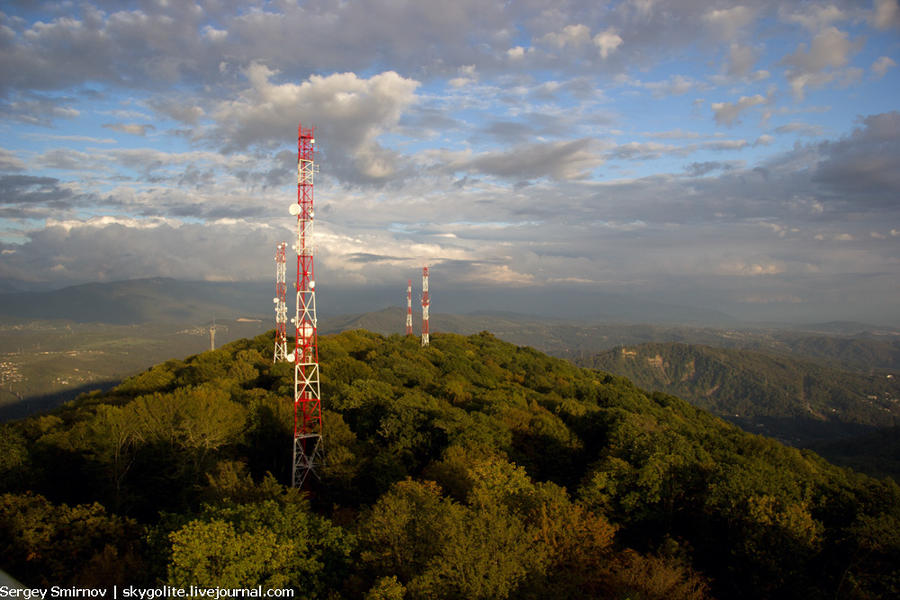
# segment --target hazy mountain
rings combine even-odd
[[[184,281],[166,278],[152,278],[104,283],[91,283],[47,291],[0,293],[0,318],[53,319],[124,324],[164,321],[188,322],[219,315],[223,317],[271,315],[274,282],[216,282]],[[501,309],[506,313],[529,314],[539,318],[564,318],[597,321],[709,324],[735,324],[737,320],[720,312],[699,308],[681,306],[635,297],[578,290],[512,290],[501,292],[454,288],[435,291],[431,312],[461,314]],[[343,289],[335,286],[317,294],[319,318],[327,318],[347,314],[371,312],[379,307],[397,307],[405,311],[405,286],[398,288]],[[421,310],[417,305],[414,309],[418,320]],[[288,289],[289,306],[294,302]]]
[[[584,362],[591,367],[626,377],[645,389],[658,390],[677,395],[700,407],[736,422],[747,429],[779,438],[797,445],[806,445],[815,440],[827,439],[900,424],[900,380],[887,373],[861,374],[784,356],[754,351],[672,343],[651,343],[635,346],[625,346],[599,353]]]
[[[507,312],[482,312],[459,315],[432,312],[430,320],[431,330],[457,333],[466,335],[486,330],[507,341],[536,348],[555,356],[581,361],[588,359],[594,353],[624,345],[629,346],[653,342],[674,342],[770,352],[794,356],[849,370],[868,372],[874,369],[900,369],[900,333],[890,330],[877,337],[864,331],[855,336],[814,334],[805,330],[758,328],[718,328],[680,325],[601,323],[582,320],[549,319]],[[353,329],[365,329],[386,335],[405,332],[405,308],[391,307],[378,311],[320,320],[320,332],[333,333]],[[413,327],[415,335],[420,335],[421,316],[414,314]]]
[[[107,283],[93,283],[69,287],[58,290],[38,292],[24,292],[0,295],[0,317],[26,319],[58,319],[75,321],[120,324],[135,324],[151,322],[210,322],[214,317],[229,318],[252,315],[267,315],[272,305],[271,291],[256,283],[189,282],[166,278],[151,278]]]

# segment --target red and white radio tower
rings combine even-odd
[[[423,319],[421,339],[421,346],[429,346],[429,311],[430,301],[428,287],[428,266],[423,267],[422,298],[422,313]]]
[[[407,297],[407,304],[406,327],[406,335],[409,336],[413,335],[412,322],[412,293],[411,280],[412,279],[408,280]]]
[[[287,320],[286,289],[286,242],[280,242],[276,247],[275,259],[276,269],[276,295],[274,299],[275,309],[275,335],[274,362],[287,361],[287,338],[286,334]]]
[[[302,487],[309,474],[313,473],[317,477],[316,469],[323,466],[322,421],[317,340],[317,326],[312,235],[313,231],[313,196],[315,167],[314,158],[314,130],[298,127],[298,180],[297,205],[291,205],[290,213],[297,216],[297,238],[294,247],[297,253],[296,313],[292,321],[296,326],[295,350],[289,360],[293,359],[295,366],[294,391],[294,438],[292,486]]]

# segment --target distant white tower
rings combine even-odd
[[[276,265],[276,295],[274,299],[275,309],[275,321],[276,325],[275,332],[274,362],[284,361],[288,360],[286,329],[287,327],[286,282],[286,242],[280,242],[276,247],[275,261]]]
[[[423,267],[422,300],[422,309],[423,321],[421,339],[421,346],[428,346],[430,341],[429,322],[429,311],[430,301],[428,283],[429,272],[427,266]]]
[[[407,304],[406,327],[406,335],[409,336],[413,335],[412,320],[412,292],[411,279],[408,280],[407,295]]]

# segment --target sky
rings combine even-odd
[[[433,310],[454,311],[440,304],[440,288],[510,299],[536,294],[619,295],[722,311],[745,320],[851,320],[900,326],[900,10],[897,0],[712,2],[707,0],[541,1],[456,0],[254,1],[0,1],[0,282],[9,290],[160,276],[209,281],[274,280],[274,244],[292,238],[296,221],[287,211],[296,198],[297,123],[316,130],[315,244],[318,292],[398,286],[398,304],[405,304],[406,280],[430,265]]]

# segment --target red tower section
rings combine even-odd
[[[295,347],[293,357],[295,368],[294,403],[294,450],[292,484],[301,488],[310,472],[317,476],[316,470],[323,465],[322,420],[318,359],[314,267],[313,224],[314,214],[313,199],[315,166],[314,157],[314,130],[298,127],[298,179],[297,204],[291,206],[291,213],[297,216],[297,236],[295,247],[297,253],[296,312],[293,322],[296,327]]]

